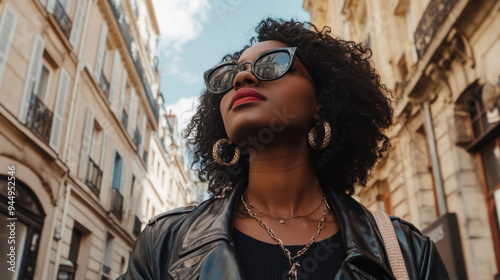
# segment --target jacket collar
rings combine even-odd
[[[179,258],[207,244],[217,240],[227,240],[231,242],[233,223],[233,215],[243,192],[247,186],[247,180],[242,180],[236,184],[230,196],[222,198],[213,198],[200,205],[190,218],[190,222],[184,223],[184,225],[189,225],[189,227],[184,235],[179,252]]]
[[[334,192],[332,188],[326,187],[324,191],[339,220],[344,246],[347,255],[346,262],[363,261],[367,261],[374,265],[375,270],[385,275],[389,279],[396,279],[388,267],[382,239],[377,229],[376,223],[367,209],[346,194]],[[180,231],[185,233],[182,239],[179,254],[180,258],[208,244],[218,240],[226,240],[232,244],[233,214],[239,202],[241,196],[247,185],[247,180],[240,180],[235,186],[230,196],[223,198],[213,198],[201,204],[193,213],[184,225],[189,228]]]

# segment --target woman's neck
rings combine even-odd
[[[246,191],[247,199],[256,207],[261,210],[285,217],[292,217],[302,215],[320,203],[322,198],[322,191],[315,174],[307,146],[308,145],[299,145],[301,146],[292,148],[285,146],[274,147],[252,155],[249,168],[249,176],[248,187]]]

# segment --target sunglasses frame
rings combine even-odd
[[[209,92],[213,94],[224,94],[234,88],[234,80],[232,86],[225,90],[219,92],[215,92],[210,89],[209,85],[208,80],[213,73],[218,69],[225,66],[230,65],[236,65],[238,68],[238,73],[242,71],[245,64],[251,64],[251,71],[254,76],[261,81],[272,81],[280,78],[286,75],[291,67],[296,53],[299,60],[304,66],[307,72],[311,75],[309,69],[310,69],[308,64],[304,62],[304,60],[300,58],[300,53],[296,47],[281,47],[269,50],[268,50],[259,55],[254,61],[248,61],[240,63],[234,60],[226,61],[218,64],[206,71],[203,74],[206,87]],[[254,70],[255,66],[255,63],[265,56],[279,52],[286,52],[290,55],[290,59],[287,67],[283,73],[277,77],[269,79],[263,79],[259,77]]]

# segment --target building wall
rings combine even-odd
[[[80,239],[78,250],[76,279],[99,279],[104,276],[113,279],[125,271],[131,250],[145,217],[136,203],[144,196],[143,188],[153,188],[147,176],[147,156],[151,135],[158,127],[158,113],[159,77],[155,62],[156,45],[146,46],[141,38],[148,38],[147,43],[156,42],[159,32],[151,0],[138,1],[137,15],[131,9],[131,1],[97,0],[6,0],[0,2],[0,103],[0,161],[4,167],[0,172],[2,187],[7,186],[8,166],[15,166],[18,184],[33,193],[33,202],[22,202],[18,196],[18,205],[40,205],[43,215],[39,236],[28,209],[18,209],[18,229],[26,225],[36,233],[31,241],[19,236],[18,244],[36,244],[33,258],[19,252],[17,269],[34,272],[22,279],[55,279],[59,271],[71,257],[71,243],[75,244],[74,232]],[[137,43],[139,60],[134,61],[119,22],[114,15],[116,11],[127,18],[126,26]],[[117,151],[122,159],[121,174],[115,172],[115,160]],[[1,193],[2,215],[7,215],[6,193]],[[29,269],[21,266],[29,259],[36,260]],[[3,235],[0,243],[2,252],[6,251],[6,240]],[[102,171],[100,182],[90,175],[93,169],[97,175]],[[32,94],[33,82],[40,90]],[[35,95],[39,97],[39,102],[30,104]],[[142,30],[137,26],[143,22],[148,22]],[[105,86],[101,77],[101,72],[109,84]],[[89,165],[89,158],[95,162],[95,169]],[[97,67],[102,60],[102,71]],[[137,64],[142,68],[142,74],[138,71]],[[46,77],[43,68],[48,70]]]
[[[496,1],[444,1],[430,0],[426,1],[398,0],[393,1],[305,0],[304,7],[311,15],[312,22],[320,27],[331,25],[335,35],[360,42],[372,49],[373,55],[370,61],[382,76],[382,80],[394,94],[394,126],[388,132],[393,147],[388,157],[377,165],[366,188],[359,188],[356,194],[360,201],[370,209],[383,209],[393,215],[399,216],[414,223],[419,229],[424,229],[436,221],[440,215],[437,190],[442,182],[448,212],[457,214],[462,246],[468,279],[492,279],[498,270],[500,261],[498,219],[495,215],[496,206],[493,196],[494,191],[499,189],[499,182],[487,191],[487,175],[498,167],[499,157],[488,162],[489,166],[484,165],[487,148],[499,144],[498,121],[492,121],[489,130],[484,130],[482,134],[475,135],[471,125],[476,106],[483,101],[477,96],[484,93],[484,86],[488,84],[500,94],[499,78],[500,74],[500,33],[497,27],[500,22],[500,3]],[[426,117],[423,104],[429,105],[439,164],[432,162],[432,144],[428,139],[432,134],[426,124]],[[435,4],[451,7],[443,16],[442,22],[436,22],[440,14],[433,8]],[[421,42],[422,35],[431,40]]]

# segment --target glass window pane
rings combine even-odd
[[[487,185],[488,192],[492,191],[500,182],[500,149],[495,145],[493,145],[482,152],[481,153],[481,157],[485,176]]]
[[[38,90],[36,94],[41,101],[44,102],[45,98],[45,96],[47,93],[47,87],[49,72],[45,66],[42,67],[42,68]]]

